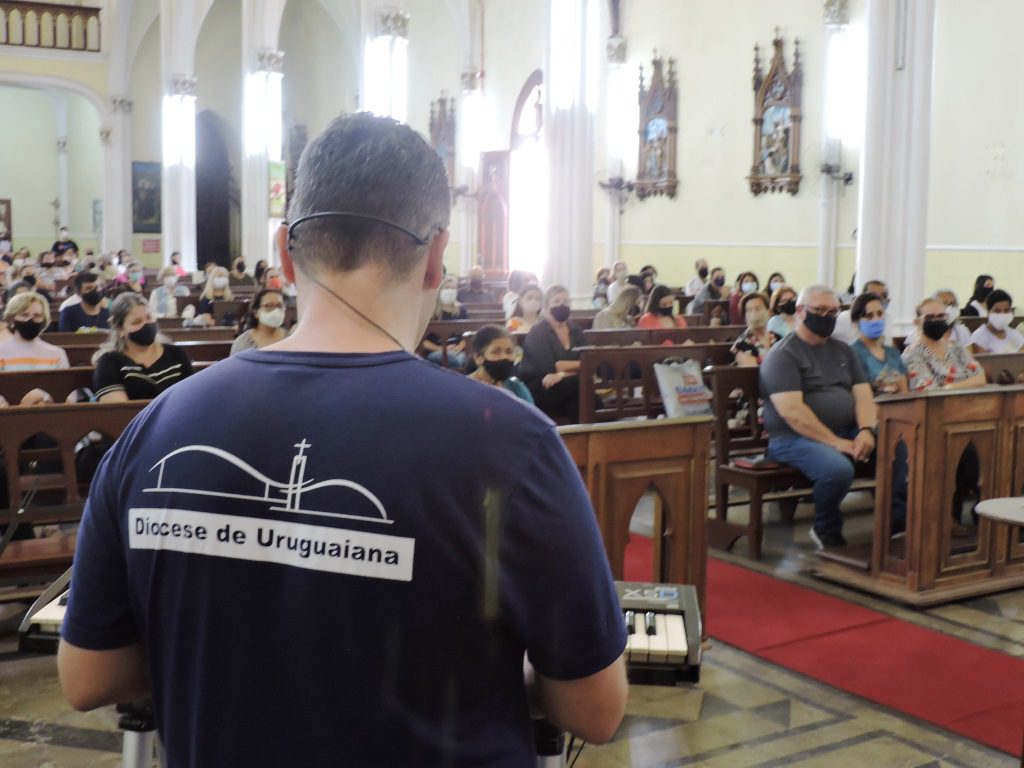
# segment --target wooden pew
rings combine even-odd
[[[214,362],[229,357],[232,341],[185,341],[174,344],[187,353],[193,362]],[[92,357],[98,349],[98,345],[76,345],[64,347],[68,357],[70,366],[75,367],[92,365]]]
[[[472,342],[473,335],[481,328],[487,325],[505,326],[504,320],[500,318],[496,320],[480,319],[456,320],[434,320],[429,323],[417,348],[417,354],[426,357],[428,353],[423,345],[423,341],[429,334],[435,334],[443,340],[458,336],[466,341],[467,351]],[[582,329],[586,333],[593,321],[593,314],[578,319],[574,316],[570,319],[570,323]],[[442,366],[448,368],[447,348],[442,347]],[[526,334],[518,333],[512,336],[520,346]]]
[[[589,346],[625,346],[637,344],[644,345],[654,345],[669,342],[673,344],[682,344],[688,341],[697,344],[722,343],[732,343],[743,333],[745,326],[724,326],[710,327],[699,326],[682,329],[646,329],[584,330],[584,336]]]
[[[235,329],[230,327],[192,328],[181,328],[179,319],[176,327],[166,328],[160,328],[160,333],[164,334],[174,343],[179,343],[187,341],[232,341],[235,337]],[[81,346],[100,346],[108,337],[108,332],[96,333],[49,332],[42,335],[42,340],[60,347]]]
[[[0,409],[0,452],[3,458],[7,497],[0,500],[0,526],[14,522],[35,524],[77,520],[80,516],[88,489],[79,481],[75,458],[75,445],[93,430],[113,439],[120,435],[129,422],[149,401],[135,401],[126,403],[57,405]],[[34,578],[49,580],[67,568],[73,552],[73,537],[58,536],[50,539],[11,542],[0,555],[0,582],[23,584]],[[61,469],[59,473],[34,474],[21,470],[25,452],[21,447],[26,440],[40,432],[56,442],[57,447],[49,450],[60,457]],[[34,495],[34,501],[22,510],[29,495]]]
[[[1024,352],[1004,354],[981,354],[973,356],[985,371],[987,381],[991,384],[1007,385],[1024,383]]]
[[[80,388],[92,388],[95,368],[91,366],[81,366],[61,369],[0,373],[0,393],[11,406],[16,406],[27,393],[34,389],[40,389],[51,395],[57,403],[64,402],[69,394]],[[194,369],[200,370],[212,363],[199,361],[194,363]]]
[[[960,316],[960,322],[973,333],[977,328],[986,323],[987,319],[982,317],[968,316]],[[1024,321],[1024,317],[1020,316],[1016,316],[1010,323],[1010,327],[1016,328]]]
[[[972,444],[980,466],[980,486],[983,499],[1024,495],[1024,385],[966,390],[941,390],[920,394],[892,395],[879,398],[878,482],[875,499],[874,535],[871,544],[847,547],[838,560],[827,550],[820,553],[815,572],[824,578],[915,606],[929,606],[1024,586],[1024,530],[981,519],[969,538],[953,537],[952,501],[956,486],[957,467],[968,446]],[[888,536],[892,498],[892,465],[901,441],[910,455],[906,538],[892,539]]]
[[[586,424],[640,417],[655,418],[664,413],[664,407],[654,371],[654,364],[672,360],[695,360],[702,368],[706,365],[728,365],[732,360],[729,344],[708,344],[707,345],[599,347],[585,347],[580,349],[579,394],[579,423]],[[600,391],[611,389],[610,393],[602,397],[597,396]]]
[[[562,426],[557,429],[583,476],[597,519],[612,572],[617,580],[624,580],[624,560],[630,525],[636,505],[644,494],[652,489],[657,495],[654,534],[654,570],[649,581],[690,584],[696,588],[702,612],[706,616],[706,580],[707,546],[706,529],[707,473],[711,428],[710,416],[587,425]]]

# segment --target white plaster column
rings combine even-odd
[[[131,121],[132,101],[124,96],[112,96],[111,109],[100,132],[104,171],[103,188],[103,223],[100,235],[100,250],[106,252],[131,248],[132,236],[131,155]]]
[[[544,138],[548,169],[548,245],[546,263],[541,277],[545,285],[564,284],[573,296],[589,295],[592,275],[595,132],[597,85],[600,71],[599,0],[548,0],[549,22],[545,72],[545,113]]]
[[[180,252],[185,270],[197,270],[195,149],[196,143],[195,120],[195,91],[197,79],[193,76],[175,73],[168,84],[163,101],[163,166],[161,207],[164,263],[168,263],[171,252]]]
[[[243,119],[242,132],[241,206],[242,252],[250,269],[261,258],[273,264],[278,260],[271,233],[280,225],[281,218],[270,220],[268,163],[282,161],[283,154],[282,71],[284,53],[277,49],[281,21],[286,0],[242,0]]]
[[[837,101],[850,98],[850,94],[834,92],[833,88],[837,78],[830,68],[843,63],[836,61],[832,53],[837,36],[842,34],[849,23],[848,0],[825,0],[824,41],[825,60],[824,64],[823,121],[821,166],[819,171],[821,175],[818,260],[817,279],[818,283],[830,286],[836,286],[836,257],[839,213],[838,198],[842,157],[842,138],[834,133],[836,128],[832,117]]]
[[[923,297],[924,283],[930,140],[932,60],[934,40],[935,0],[868,0],[868,81],[865,140],[861,164],[860,206],[857,259],[857,288],[869,279],[882,279],[888,283],[891,301],[889,312],[892,333],[907,331],[916,305]]]
[[[59,221],[58,226],[70,228],[70,191],[68,135],[69,130],[68,115],[68,100],[65,92],[51,91],[50,96],[53,102],[56,134],[56,150],[58,162],[58,193],[57,197],[58,205],[55,212]]]
[[[195,47],[202,22],[210,3],[205,0],[159,0],[160,15],[161,81],[163,90],[162,113],[162,154],[163,166],[161,203],[163,263],[168,264],[171,252],[180,252],[185,270],[197,269],[196,225],[196,184],[195,180],[196,144],[196,78],[194,74]]]
[[[635,121],[623,132],[622,110],[633,100],[626,88],[632,89],[633,79],[626,69],[627,41],[614,26],[606,44],[605,110],[606,114],[606,162],[608,181],[602,184],[608,199],[606,219],[604,264],[609,266],[620,260],[621,228],[621,217],[628,193],[624,187],[625,166],[623,158],[628,146],[626,136],[635,129]],[[623,103],[622,98],[630,99]]]

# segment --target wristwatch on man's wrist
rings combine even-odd
[[[878,429],[877,425],[873,426],[864,426],[859,428],[858,433],[866,431],[871,433],[873,437],[877,440],[878,434]]]

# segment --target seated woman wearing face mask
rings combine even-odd
[[[675,313],[675,296],[671,289],[664,285],[656,285],[652,290],[646,304],[646,312],[640,317],[637,327],[653,329],[664,328],[687,328],[687,323],[683,317]]]
[[[934,389],[971,388],[985,385],[986,381],[984,370],[973,358],[966,349],[954,343],[950,337],[950,325],[944,304],[931,297],[917,306],[915,325],[919,331],[914,342],[903,352],[902,359],[907,371],[908,384],[911,391],[924,391]]]
[[[768,323],[768,330],[774,333],[780,340],[796,328],[796,320],[795,316],[797,295],[796,291],[787,285],[782,285],[772,293],[769,305],[771,316]]]
[[[764,356],[778,339],[767,327],[769,316],[768,303],[764,295],[759,293],[749,293],[740,300],[738,308],[745,321],[746,328],[732,346],[731,350],[738,366],[759,366],[763,361]]]
[[[477,367],[469,376],[473,379],[482,383],[502,388],[532,405],[534,401],[528,389],[515,375],[515,359],[517,348],[508,331],[496,325],[486,325],[477,331],[473,340],[473,359]]]
[[[513,309],[512,314],[505,326],[510,333],[527,333],[541,318],[541,309],[543,298],[543,294],[540,287],[536,284],[530,284],[523,287]]]
[[[519,367],[519,374],[528,388],[537,406],[552,418],[577,423],[579,414],[579,348],[586,344],[582,331],[568,322],[571,312],[569,291],[563,286],[555,285],[547,289],[544,299],[544,319],[536,324],[527,335],[523,345],[523,357]]]
[[[851,345],[875,394],[885,394],[904,393],[908,391],[906,368],[897,349],[884,343],[885,329],[885,307],[881,297],[874,293],[863,293],[855,298],[850,308],[852,321],[858,329],[858,337]]]
[[[249,312],[241,324],[246,328],[234,341],[231,348],[231,355],[250,349],[260,349],[282,340],[287,337],[287,331],[282,327],[285,319],[285,298],[279,291],[265,289],[258,292],[252,300]]]
[[[0,342],[0,371],[9,372],[39,370],[70,367],[66,352],[61,348],[43,341],[39,336],[50,324],[49,303],[39,294],[31,291],[14,295],[8,302],[4,310],[4,320],[12,335],[8,340]]]
[[[163,266],[158,273],[157,278],[158,286],[152,290],[149,300],[149,306],[157,318],[178,316],[176,297],[186,297],[190,295],[187,286],[178,284],[178,276],[173,265]]]
[[[990,292],[985,301],[987,312],[985,324],[978,327],[971,336],[971,351],[975,354],[998,354],[1017,353],[1024,345],[1024,336],[1019,331],[1009,327],[1014,318],[1012,297],[1005,291],[997,289]]]
[[[221,266],[216,266],[208,272],[207,280],[196,311],[196,320],[199,325],[213,326],[215,323],[213,307],[214,301],[232,301],[234,296],[229,286],[228,270]]]
[[[137,293],[123,293],[114,300],[110,308],[110,335],[92,359],[96,368],[93,379],[93,388],[99,402],[120,402],[151,399],[193,372],[192,362],[184,352],[158,334],[158,326],[145,298]]]

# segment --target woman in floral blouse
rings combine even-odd
[[[760,366],[766,353],[779,338],[767,328],[770,315],[767,298],[762,294],[757,292],[744,295],[738,305],[738,314],[744,318],[746,328],[731,348],[736,364],[740,366]]]
[[[903,361],[906,367],[909,387],[913,392],[944,388],[968,388],[984,386],[986,382],[984,370],[963,347],[953,343],[950,338],[950,327],[944,305],[936,299],[927,299],[918,306],[915,324],[920,332],[913,344],[903,352]]]

